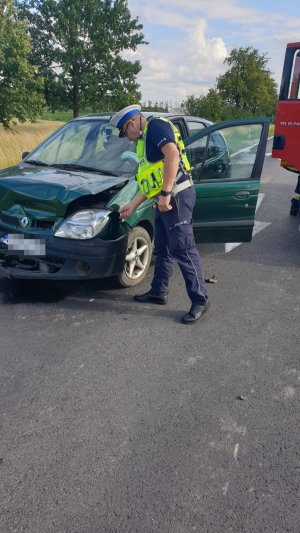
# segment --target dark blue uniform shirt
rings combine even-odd
[[[156,118],[152,118],[149,122],[146,138],[146,150],[147,160],[152,163],[159,161],[163,158],[163,153],[162,155],[161,149],[163,146],[171,142],[176,143],[175,137],[172,129],[170,125],[164,121]],[[187,179],[187,176],[183,175],[185,176],[180,177],[177,182],[178,184]]]
[[[149,123],[146,138],[146,152],[148,161],[154,163],[161,160],[163,157],[161,150],[162,147],[170,142],[175,143],[175,137],[172,129],[170,125],[162,120],[154,118],[149,121]]]

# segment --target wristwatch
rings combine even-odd
[[[161,190],[160,195],[165,197],[168,196],[172,194],[172,191],[169,191]]]

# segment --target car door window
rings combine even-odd
[[[207,145],[208,137],[203,137],[190,144],[186,151],[188,158],[192,168],[192,175],[195,182],[200,180],[202,168],[205,160],[207,149]]]
[[[202,122],[189,120],[187,118],[187,122],[189,130],[189,134],[190,136],[198,132],[204,128],[205,128],[205,124],[203,123]]]
[[[220,131],[215,131],[195,141],[188,146],[187,153],[193,168],[192,173],[194,181],[217,180],[241,180],[250,179],[256,158],[257,152],[262,131],[262,124],[242,124],[244,125],[224,128]]]
[[[171,120],[172,122],[176,127],[179,131],[182,138],[182,139],[186,138],[187,134],[186,132],[182,121],[177,119],[178,120],[174,119],[176,120]]]
[[[291,75],[291,79],[289,91],[289,99],[299,99],[300,97],[300,50],[295,51],[293,66]]]
[[[250,242],[252,235],[259,188],[259,183],[264,161],[269,127],[269,118],[261,118],[237,119],[211,125],[186,140],[186,146],[187,154],[194,167],[192,171],[195,186],[196,200],[193,216],[193,226],[196,242]]]

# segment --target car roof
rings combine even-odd
[[[142,115],[147,118],[152,117],[161,117],[169,119],[182,118],[186,119],[187,118],[197,121],[201,121],[207,126],[211,125],[214,123],[202,117],[198,117],[182,113],[162,112],[152,111],[154,112],[145,111],[141,111]],[[109,120],[114,113],[108,114],[110,113],[96,113],[94,114],[86,115],[72,119],[75,120],[94,119],[96,120],[100,118]]]

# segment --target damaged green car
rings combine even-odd
[[[148,200],[126,221],[120,220],[118,209],[132,199],[137,191],[135,176],[138,163],[134,143],[118,138],[118,130],[110,126],[110,115],[95,115],[72,120],[57,131],[30,153],[25,153],[17,166],[0,171],[0,276],[16,279],[80,280],[116,276],[120,285],[126,287],[136,285],[145,277],[151,261],[154,224],[153,200]],[[192,173],[197,195],[193,224],[196,242],[239,242],[251,240],[256,203],[268,132],[268,118],[238,120],[215,124],[200,118],[180,115],[163,114],[165,118],[173,121],[180,131],[193,169]]]

